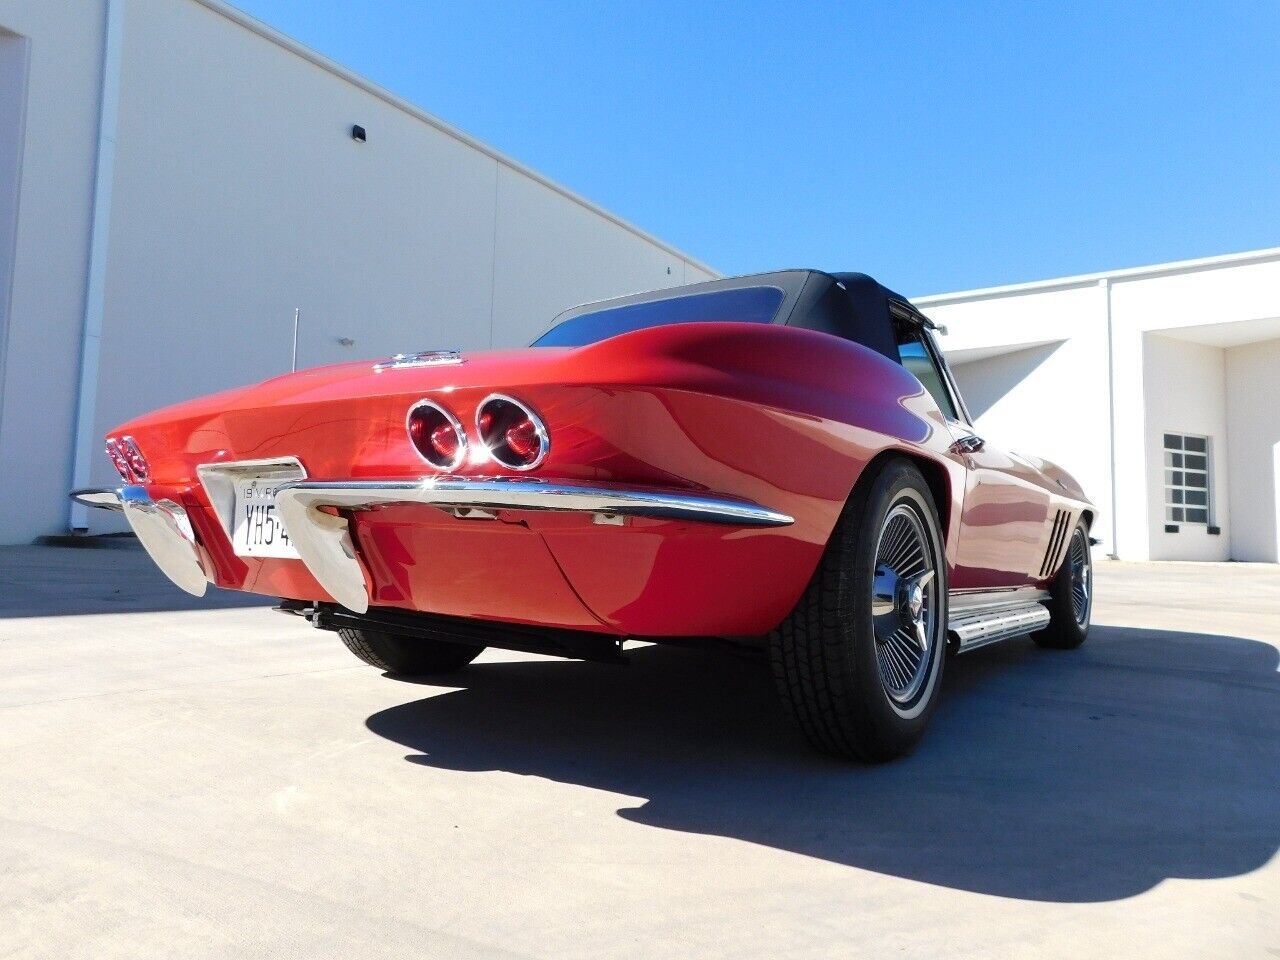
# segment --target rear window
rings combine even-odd
[[[534,342],[532,346],[573,347],[593,343],[622,334],[649,327],[692,322],[725,321],[765,323],[772,322],[784,298],[783,290],[769,286],[758,286],[708,292],[603,309],[571,317],[560,323]]]

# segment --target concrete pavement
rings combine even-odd
[[[941,703],[924,745],[910,759],[876,768],[841,765],[809,754],[774,704],[769,678],[754,664],[709,654],[646,647],[624,668],[492,652],[445,684],[414,684],[388,679],[352,658],[335,637],[222,592],[196,602],[169,586],[136,550],[0,549],[0,957],[556,957],[1278,957],[1280,952],[1280,568],[1248,565],[1099,565],[1095,632],[1079,652],[1045,652],[1020,639],[951,660]]]

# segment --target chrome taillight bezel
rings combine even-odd
[[[413,449],[419,458],[436,470],[442,472],[453,472],[465,462],[469,448],[469,439],[466,431],[461,422],[449,409],[430,399],[423,398],[412,404],[406,414],[405,421],[406,434]],[[442,416],[451,426],[457,435],[459,444],[452,460],[445,464],[435,462],[418,446],[413,437],[412,425],[416,412],[427,408]]]
[[[550,436],[544,421],[528,404],[512,396],[502,393],[491,393],[483,399],[477,407],[475,415],[475,424],[478,438],[494,461],[505,468],[521,472],[525,472],[536,469],[545,459],[550,449]],[[539,446],[536,457],[528,463],[512,462],[499,454],[505,443],[493,444],[485,434],[481,421],[487,407],[495,403],[505,403],[516,407],[533,425]]]

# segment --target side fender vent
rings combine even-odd
[[[1070,511],[1058,510],[1055,515],[1051,534],[1039,574],[1041,578],[1047,577],[1056,570],[1065,546],[1070,525],[1071,515]]]

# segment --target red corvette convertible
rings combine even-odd
[[[937,699],[946,654],[1029,632],[1042,647],[1075,648],[1086,638],[1091,610],[1090,526],[1096,513],[1075,479],[1052,463],[997,450],[977,435],[926,317],[866,275],[793,270],[704,283],[576,307],[527,349],[470,354],[436,351],[308,370],[160,410],[112,430],[106,446],[125,486],[73,494],[91,505],[121,509],[155,562],[178,586],[198,596],[209,584],[283,598],[281,607],[339,635],[357,657],[392,674],[429,674],[462,668],[488,646],[598,660],[621,660],[626,641],[729,646],[754,650],[770,661],[781,696],[814,746],[836,755],[879,761],[905,753],[918,740]]]

